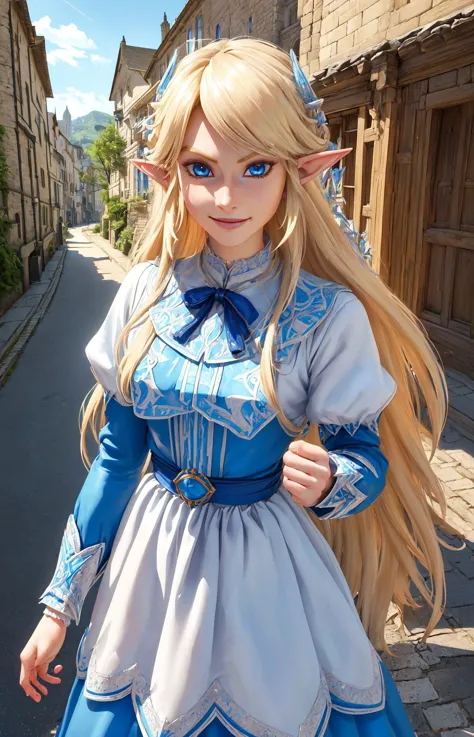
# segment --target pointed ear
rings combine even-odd
[[[297,162],[300,178],[300,184],[303,185],[317,176],[327,169],[335,165],[340,160],[351,152],[351,148],[343,149],[330,150],[320,153],[316,153],[301,157]]]
[[[156,165],[141,159],[131,159],[131,163],[138,169],[160,184],[165,188],[168,187],[170,179],[168,172],[164,169],[157,166]]]

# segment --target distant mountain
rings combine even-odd
[[[86,148],[99,136],[103,128],[114,121],[113,116],[103,112],[97,111],[93,111],[88,114],[72,121],[72,132],[71,141]],[[100,128],[97,131],[96,126]]]

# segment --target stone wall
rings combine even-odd
[[[31,46],[34,38],[34,28],[18,14],[16,3],[1,2],[0,7],[0,64],[2,71],[0,78],[0,106],[2,117],[1,121],[5,128],[4,143],[7,161],[9,190],[6,205],[7,214],[15,223],[10,233],[9,244],[18,249],[24,262],[24,286],[28,287],[28,258],[36,247],[41,251],[42,240],[53,231],[51,191],[49,173],[50,158],[46,101],[46,92],[36,65]]]
[[[356,52],[372,47],[385,40],[396,38],[468,6],[468,0],[388,0],[299,0],[298,8],[301,24],[300,62],[306,74],[310,76],[335,61],[351,56]]]
[[[188,29],[192,28],[194,40],[196,36],[197,18],[202,16],[202,38],[204,44],[216,39],[216,28],[219,23],[221,38],[230,38],[240,36],[251,36],[273,42],[288,50],[298,44],[300,28],[296,12],[297,0],[225,0],[190,0],[183,9],[161,45],[150,72],[148,80],[152,85],[161,78],[164,65],[168,60],[176,47],[180,48],[180,59],[185,55]],[[249,18],[252,18],[252,29],[249,33]],[[294,8],[294,20],[291,12]]]

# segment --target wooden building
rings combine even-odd
[[[346,160],[343,181],[346,214],[360,231],[367,230],[374,255],[373,264],[396,294],[421,318],[445,365],[461,371],[474,378],[474,11],[474,6],[409,32],[399,38],[387,40],[311,75],[311,82],[316,93],[325,99],[324,107],[330,126],[332,140],[355,149]]]

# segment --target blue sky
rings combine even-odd
[[[187,0],[167,0],[166,5],[155,1],[140,5],[127,0],[28,0],[30,16],[38,34],[46,37],[49,71],[53,89],[54,99],[48,100],[48,110],[56,111],[60,120],[67,103],[73,119],[94,110],[112,113],[113,104],[108,101],[120,43],[123,34],[130,45],[157,48],[161,40],[161,22],[166,11],[168,20],[172,24]]]

